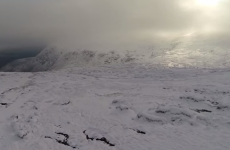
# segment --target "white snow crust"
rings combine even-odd
[[[173,68],[163,69],[140,66],[133,64],[127,64],[125,65],[107,65],[87,67],[75,67],[62,69],[48,72],[18,73],[14,72],[10,73],[4,72],[0,72],[0,150],[71,150],[75,149],[84,150],[230,150],[230,69],[183,69]]]

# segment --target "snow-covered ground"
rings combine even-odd
[[[85,150],[230,150],[230,69],[175,69],[177,68],[165,69],[153,68],[129,64],[130,65],[114,65],[87,67],[79,67],[62,69],[57,71],[29,73],[0,73],[0,150],[70,150],[74,149]]]

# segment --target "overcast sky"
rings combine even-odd
[[[129,39],[143,39],[147,38],[160,37],[164,38],[195,34],[200,33],[216,33],[218,36],[229,37],[230,33],[230,0],[0,0],[0,49],[4,48],[21,46],[22,45],[38,45],[42,43],[48,43],[69,37],[77,41],[85,42],[98,41],[103,42],[114,39],[128,40]]]

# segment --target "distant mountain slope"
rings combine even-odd
[[[23,59],[20,59],[8,64],[1,69],[1,71],[8,72],[31,72],[44,71],[63,68],[63,67],[80,66],[84,66],[91,65],[89,66],[117,63],[125,63],[132,62],[136,59],[130,55],[128,54],[130,53],[126,53],[122,55],[112,51],[111,52],[103,53],[88,50],[74,51],[75,52],[62,51],[56,48],[52,47],[48,47],[45,49],[39,54],[35,57]]]
[[[19,59],[18,58],[6,56],[4,55],[0,55],[0,68],[4,66],[8,63],[14,61],[15,59]]]
[[[36,56],[43,48],[44,47],[24,47],[22,48],[13,48],[0,50],[0,68],[13,61],[16,60],[24,58],[27,58]]]
[[[44,49],[41,53],[40,53],[36,56],[35,57],[27,58],[16,60],[8,64],[1,69],[1,71],[14,72],[14,71],[25,72],[41,71],[45,71],[51,67],[57,60],[59,56],[58,53],[56,53],[55,49],[51,48]]]
[[[72,50],[60,48],[55,46],[50,46],[46,48],[39,54],[35,57],[27,59],[23,59],[17,60],[1,68],[1,71],[9,72],[18,71],[32,72],[41,71],[54,70],[62,68],[77,66],[93,66],[100,65],[132,63],[138,63],[152,65],[157,65],[169,67],[186,67],[209,68],[219,68],[230,67],[230,53],[229,49],[230,45],[226,44],[226,39],[218,39],[218,37],[208,37],[201,35],[197,35],[195,36],[184,36],[170,41],[154,44],[150,42],[146,43],[140,43],[129,46],[122,46],[117,48],[111,47],[110,49],[98,50],[100,48],[97,47],[89,49]]]

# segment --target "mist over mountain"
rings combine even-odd
[[[35,56],[42,51],[44,47],[24,47],[22,48],[16,48],[0,50],[0,68],[2,67],[8,63],[9,63],[15,60],[23,58],[33,57]]]
[[[81,52],[85,50],[93,51],[97,53],[109,53],[113,51],[123,56],[128,52],[132,51],[132,55],[138,55],[136,59],[141,59],[143,62],[156,64],[160,63],[166,66],[207,66],[219,64],[213,67],[220,66],[226,66],[228,57],[230,33],[229,24],[230,26],[230,1],[226,0],[164,0],[147,0],[143,1],[135,0],[118,0],[114,1],[100,0],[86,0],[82,1],[70,0],[66,1],[56,0],[49,0],[31,1],[23,0],[19,1],[15,0],[0,1],[0,53],[1,57],[0,62],[0,67],[13,60],[35,56],[39,50],[32,52],[37,46],[44,45],[51,47],[55,46],[57,50],[65,53],[74,52]],[[5,55],[2,50],[7,51],[9,55]],[[219,61],[223,55],[223,62]],[[10,53],[17,49],[18,52]],[[149,57],[154,58],[149,61]],[[31,63],[32,59],[29,64],[35,64]],[[25,61],[19,61],[25,63]]]
[[[230,30],[230,0],[0,0],[0,142],[0,150],[6,150],[230,150]]]
[[[183,36],[172,40],[152,42],[153,41],[140,41],[136,44],[128,44],[108,46],[93,45],[83,46],[79,45],[74,46],[74,43],[70,42],[48,46],[37,55],[34,57],[16,60],[6,65],[0,69],[0,71],[11,72],[30,72],[47,71],[78,67],[88,67],[108,65],[121,65],[133,63],[140,65],[156,67],[168,67],[191,68],[223,68],[230,67],[230,55],[228,39],[222,39],[215,35],[215,36],[201,34],[199,35]],[[74,47],[80,47],[77,49]]]
[[[51,44],[54,42],[73,40],[76,45],[75,49],[87,45],[105,45],[113,47],[114,44],[120,44],[124,42],[133,44],[143,40],[155,41],[157,39],[173,39],[184,35],[201,34],[215,34],[224,38],[229,38],[230,32],[229,28],[230,22],[230,1],[226,0],[211,0],[211,2],[206,0],[157,0],[147,0],[143,1],[135,0],[118,0],[114,1],[102,0],[86,0],[82,1],[70,0],[66,1],[58,0],[41,0],[37,1],[19,0],[13,0],[5,1],[0,1],[0,50],[4,49],[33,46],[43,43]]]

